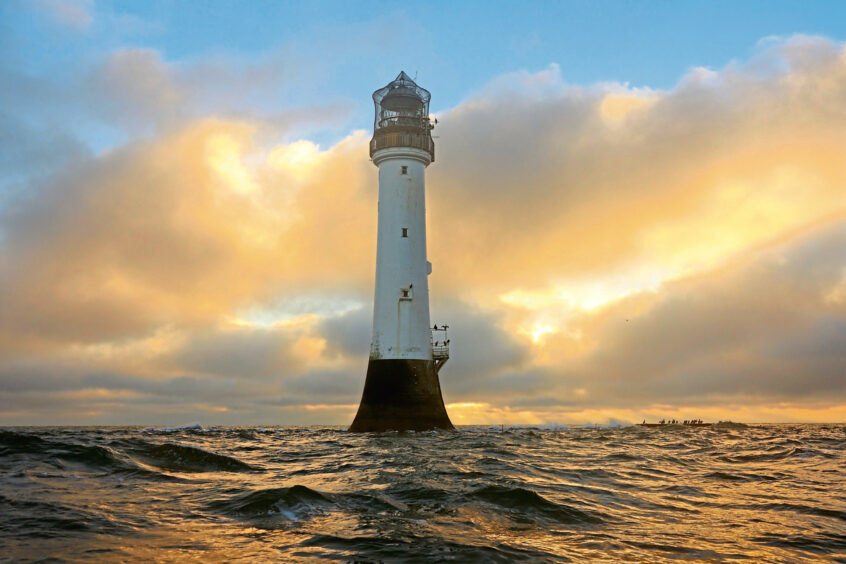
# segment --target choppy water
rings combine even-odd
[[[355,435],[336,428],[218,428],[163,431],[134,428],[48,428],[0,430],[0,559],[130,560],[306,560],[434,562],[439,561],[620,561],[705,560],[794,561],[808,559],[846,562],[846,429],[842,426],[723,426],[705,428],[462,429],[457,432]]]

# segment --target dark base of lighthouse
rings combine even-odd
[[[393,359],[371,360],[369,364],[362,399],[358,411],[349,431],[356,432],[409,431],[420,431],[437,429],[454,430],[444,405],[438,376],[432,360]]]

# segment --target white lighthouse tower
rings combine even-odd
[[[438,371],[448,358],[448,340],[445,327],[430,326],[428,284],[432,264],[427,261],[425,207],[425,169],[434,159],[433,125],[429,118],[429,94],[402,71],[396,79],[373,94],[375,106],[374,134],[370,144],[370,155],[379,172],[377,259],[372,341],[365,385],[360,406],[350,430],[355,432],[397,430],[453,429],[442,400]]]

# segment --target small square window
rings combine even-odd
[[[407,175],[408,173],[408,166],[401,166],[401,174],[403,175]]]
[[[402,229],[402,237],[407,238],[408,236],[408,228],[404,227],[400,229]]]

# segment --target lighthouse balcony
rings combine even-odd
[[[436,372],[438,372],[444,364],[448,361],[450,357],[449,348],[449,344],[445,344],[443,345],[433,345],[432,350],[432,355]]]
[[[429,153],[431,159],[434,163],[434,142],[428,130],[422,130],[418,127],[411,127],[395,126],[377,130],[377,132],[370,141],[370,156],[373,157],[374,153],[382,149],[401,147],[407,147],[422,150]]]
[[[450,342],[447,331],[448,325],[439,326],[435,325],[432,330],[432,358],[437,372],[449,360],[450,356]]]
[[[432,347],[433,360],[441,360],[445,361],[449,359],[450,355],[449,350],[449,345],[448,344],[444,345],[440,345]]]

